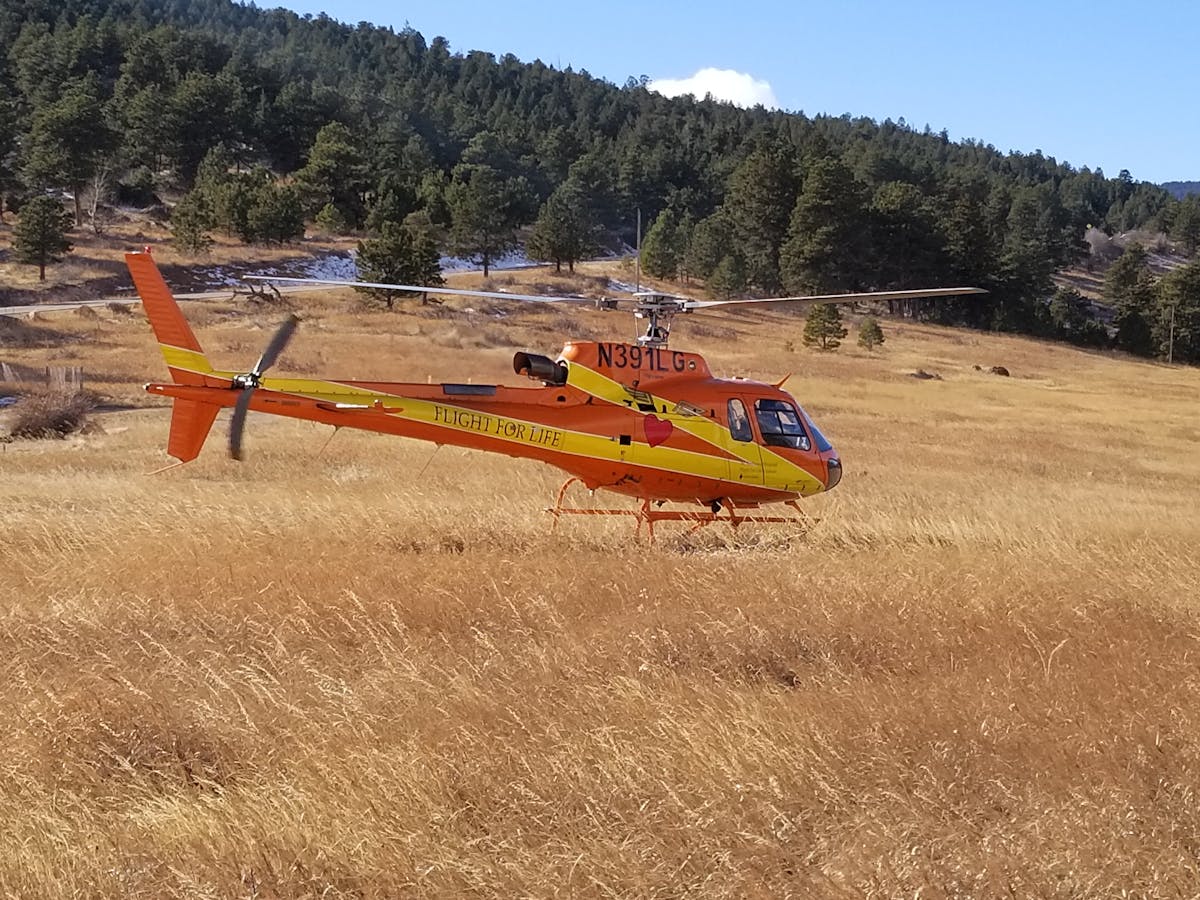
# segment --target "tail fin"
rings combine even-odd
[[[214,371],[150,254],[146,253],[126,253],[126,262],[174,382],[183,385],[219,387],[228,385],[226,380],[212,377]],[[221,406],[195,399],[175,397],[173,407],[168,446],[168,454],[184,463],[197,457]]]
[[[151,256],[148,252],[138,253],[127,253],[125,258],[136,289],[153,329],[174,382],[200,386],[208,384],[204,376],[212,373],[213,369]]]
[[[198,456],[219,411],[221,407],[217,405],[189,399],[176,398],[173,403],[172,415],[167,450],[168,454],[182,462],[189,462]]]

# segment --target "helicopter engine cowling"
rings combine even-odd
[[[548,385],[560,386],[565,384],[567,380],[567,367],[543,355],[519,352],[514,355],[513,366],[516,373],[535,380],[539,380]]]

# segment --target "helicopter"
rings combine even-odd
[[[557,358],[522,350],[513,356],[514,373],[536,382],[531,386],[448,383],[431,384],[267,377],[301,321],[293,314],[283,321],[249,372],[214,370],[148,250],[126,254],[126,262],[173,380],[145,385],[146,392],[173,400],[167,451],[181,465],[197,458],[220,410],[232,406],[228,455],[240,461],[247,413],[254,411],[536,460],[555,466],[569,476],[548,511],[558,520],[563,515],[633,516],[653,541],[656,521],[690,521],[696,529],[715,522],[785,523],[808,520],[797,501],[835,488],[843,478],[840,455],[800,404],[778,384],[715,377],[701,354],[670,348],[669,336],[674,317],[698,310],[786,302],[808,308],[819,303],[902,300],[984,293],[979,288],[952,288],[735,300],[698,300],[655,291],[636,291],[631,297],[599,301],[605,309],[628,305],[646,328],[631,342],[568,340]],[[361,282],[263,277],[260,281],[493,298],[530,303],[597,303],[592,299]],[[637,507],[610,509],[565,504],[568,488],[575,485],[634,497]],[[785,504],[787,516],[757,512],[770,504]],[[684,505],[687,509],[663,509],[668,504]]]

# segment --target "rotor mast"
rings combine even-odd
[[[646,320],[647,324],[644,334],[639,334],[636,339],[638,345],[649,348],[663,348],[667,347],[672,321],[675,315],[687,311],[683,300],[672,295],[648,291],[635,293],[634,317],[638,320]]]

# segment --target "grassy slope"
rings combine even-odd
[[[785,541],[774,530],[638,545],[624,523],[568,522],[553,536],[541,508],[561,477],[533,464],[344,431],[319,456],[328,428],[253,417],[246,465],[226,461],[219,434],[196,464],[159,476],[167,412],[150,408],[104,416],[106,433],[64,442],[0,445],[0,713],[10,726],[0,752],[0,888],[30,896],[883,896],[1182,896],[1200,892],[1196,656],[1200,463],[1195,408],[1200,374],[1018,339],[895,324],[881,353],[797,351],[800,320],[758,311],[743,321],[681,319],[676,345],[705,351],[717,372],[775,379],[794,369],[790,386],[844,454],[846,482],[808,507],[824,521],[805,541]],[[566,334],[625,336],[623,316],[541,310],[498,321],[432,312],[365,312],[341,299],[305,296],[308,319],[278,371],[422,379],[504,379],[513,348],[552,351]],[[120,400],[163,372],[144,322],[104,312],[98,320],[63,313],[29,328],[58,331],[52,347],[5,351],[15,363],[64,358],[93,372],[93,386]],[[242,313],[217,303],[189,311],[218,364],[250,365],[281,312]],[[1008,366],[1011,380],[974,372],[974,364]],[[917,367],[941,372],[942,382],[907,378]]]
[[[110,225],[103,234],[97,235],[87,226],[72,230],[67,237],[73,247],[59,262],[47,266],[45,282],[38,282],[38,267],[17,262],[11,247],[15,216],[0,216],[0,304],[17,306],[45,302],[104,298],[130,286],[123,258],[123,253],[151,246],[161,266],[206,266],[221,263],[275,263],[285,259],[333,250],[346,250],[354,247],[357,242],[346,238],[328,238],[317,234],[297,243],[269,246],[247,245],[223,235],[216,235],[210,252],[196,255],[182,253],[173,248],[169,228],[133,213],[124,221]]]

